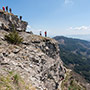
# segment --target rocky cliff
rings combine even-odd
[[[58,42],[53,39],[47,38],[47,37],[45,38],[41,36],[34,35],[24,32],[19,32],[20,36],[22,36],[24,40],[23,43],[17,46],[18,45],[13,45],[6,42],[4,38],[4,35],[8,34],[8,32],[4,30],[0,30],[0,73],[4,75],[8,74],[6,72],[6,71],[9,72],[13,71],[20,74],[21,77],[27,81],[29,81],[36,89],[37,90],[55,90],[59,89],[60,90],[60,85],[59,87],[60,82],[64,79],[65,72],[65,68],[64,68],[61,60],[59,56],[59,53]],[[33,89],[28,89],[31,90]]]
[[[1,10],[0,11],[0,29],[8,30],[12,30],[12,25],[14,25],[16,30],[21,31],[25,31],[28,24],[28,23],[19,19],[18,16],[11,13],[5,12]]]
[[[0,90],[67,90],[71,88],[72,90],[73,88],[76,90],[85,90],[87,89],[83,89],[83,87],[78,83],[74,80],[72,79],[72,75],[70,75],[71,70],[66,69],[63,65],[62,61],[59,56],[60,51],[59,50],[58,43],[56,40],[46,37],[45,37],[34,35],[31,33],[29,33],[25,32],[28,23],[19,19],[18,16],[14,15],[11,13],[5,12],[1,10],[0,11]],[[15,29],[17,32],[18,30],[19,35],[23,38],[23,42],[19,45],[10,44],[10,43],[6,41],[5,36],[6,35],[10,33],[10,32]],[[16,38],[13,39],[16,41]],[[14,33],[15,35],[15,30]],[[77,89],[78,88],[80,89]]]

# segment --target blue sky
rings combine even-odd
[[[62,35],[67,35],[65,36],[72,35],[89,35],[90,33],[90,0],[0,0],[0,8],[2,8],[2,6],[7,6],[7,5],[12,8],[13,13],[20,16],[21,15],[23,16],[23,20],[25,20],[29,23],[28,30],[32,30],[35,34],[39,34],[39,31],[42,31],[44,33],[45,29],[47,31],[49,36]]]

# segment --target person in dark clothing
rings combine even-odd
[[[45,31],[45,37],[47,37],[47,31]]]
[[[10,7],[9,9],[10,13],[12,13],[12,9]]]
[[[20,20],[22,20],[22,16],[20,16]]]
[[[2,7],[3,11],[5,11],[5,7]]]
[[[8,13],[8,6],[6,6],[6,10]]]
[[[57,82],[55,88],[56,89],[58,89],[59,84]]]
[[[40,36],[42,36],[41,30],[40,32]]]

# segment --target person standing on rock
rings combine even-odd
[[[45,31],[45,37],[47,37],[47,31]]]
[[[5,7],[4,6],[2,7],[3,11],[5,11]]]
[[[10,13],[12,13],[12,9],[10,7],[9,9]]]
[[[22,20],[22,16],[20,16],[20,20]]]
[[[59,84],[57,82],[55,88],[56,89],[58,89]]]
[[[42,36],[41,30],[40,32],[40,36]]]
[[[6,10],[8,13],[8,6],[6,6]]]

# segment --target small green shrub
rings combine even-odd
[[[16,74],[12,77],[14,78],[14,81],[17,85],[19,81],[19,75]]]
[[[5,41],[6,39],[9,43],[14,44],[19,44],[23,42],[23,38],[20,36],[19,35],[17,31],[15,29],[12,33],[11,31],[8,35],[5,35]]]

